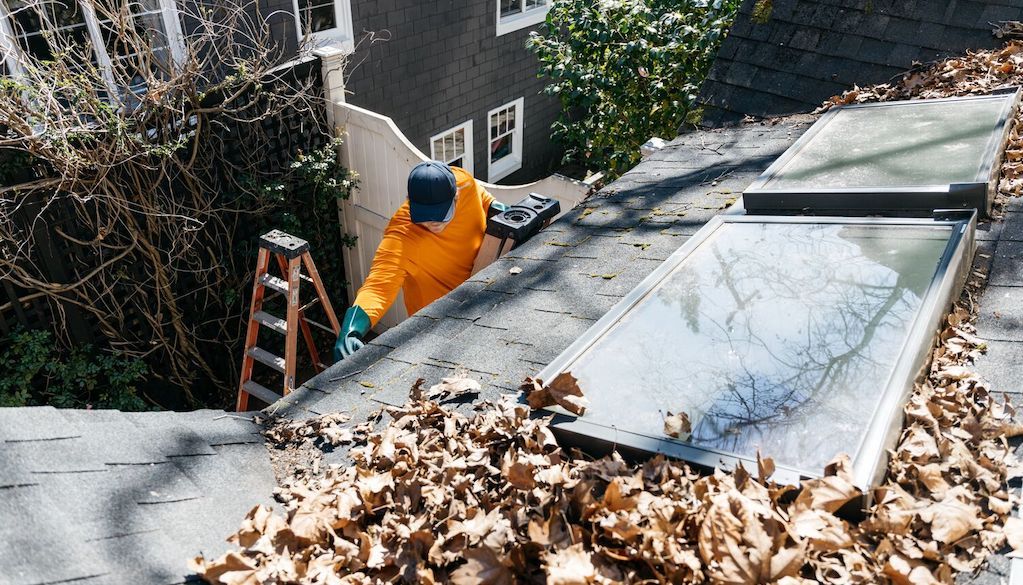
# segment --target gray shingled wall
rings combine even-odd
[[[538,65],[535,57],[524,47],[529,28],[496,37],[496,5],[493,0],[464,3],[441,0],[422,1],[400,0],[356,1],[352,2],[354,29],[357,44],[368,30],[377,34],[378,41],[363,40],[353,59],[355,65],[347,82],[351,103],[391,117],[412,143],[429,155],[429,137],[472,119],[474,127],[475,175],[485,180],[487,171],[487,115],[490,110],[524,96],[523,168],[500,182],[508,184],[524,182],[546,176],[559,158],[560,151],[550,142],[550,125],[557,118],[560,107],[557,100],[539,94],[545,83],[536,76]]]
[[[823,101],[855,84],[866,85],[888,81],[909,69],[915,60],[925,63],[973,49],[993,47],[1001,43],[991,35],[991,22],[1023,19],[1023,3],[1018,0],[989,0],[984,2],[964,0],[773,0],[766,22],[758,23],[753,15],[757,0],[745,0],[704,86],[700,100],[708,105],[704,121],[710,125],[736,121],[746,114],[765,116],[811,111]]]

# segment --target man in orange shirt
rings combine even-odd
[[[484,238],[487,218],[508,208],[497,201],[465,170],[436,161],[422,162],[411,171],[408,181],[408,199],[394,214],[387,227],[367,277],[343,319],[340,334],[334,349],[334,361],[344,359],[363,346],[363,338],[389,308],[403,288],[407,314],[411,315],[455,288],[469,277],[476,257]]]

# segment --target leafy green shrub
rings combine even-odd
[[[344,291],[347,285],[341,251],[343,247],[354,248],[356,238],[342,231],[338,206],[340,201],[348,199],[358,184],[357,175],[341,164],[338,154],[341,141],[336,139],[322,148],[298,155],[290,164],[288,172],[278,180],[259,184],[253,190],[259,199],[253,207],[269,209],[261,218],[262,230],[278,229],[310,241],[317,269],[332,300],[345,298]],[[252,266],[256,248],[245,253],[252,257],[246,261]]]
[[[565,162],[575,162],[617,176],[638,162],[640,145],[653,136],[674,137],[687,118],[719,46],[741,2],[735,0],[554,0],[547,18],[545,33],[531,33],[527,45],[539,56],[540,74],[553,79],[544,91],[561,99],[563,115],[552,127],[552,136],[566,148]]]
[[[144,378],[148,371],[142,359],[99,353],[88,347],[76,349],[65,355],[60,355],[49,331],[30,331],[12,333],[3,343],[6,348],[0,356],[0,407],[39,405],[48,405],[64,408],[110,408],[128,411],[147,410],[147,404],[138,396],[135,384]]]

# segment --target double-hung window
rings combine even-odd
[[[60,51],[90,46],[89,64],[100,70],[108,90],[125,101],[133,94],[145,93],[147,70],[158,75],[159,69],[182,57],[184,50],[178,13],[173,0],[135,0],[119,4],[104,3],[97,6],[86,0],[8,0],[0,5],[0,43],[4,53],[4,65],[8,73],[17,76],[25,72],[26,55],[40,61],[52,60]],[[149,46],[144,54],[138,51],[139,46]]]
[[[430,139],[431,151],[431,158],[441,161],[449,165],[460,167],[473,174],[473,143],[472,120],[468,120],[463,124],[434,136]]]
[[[551,0],[497,0],[497,32],[498,36],[538,24],[545,19],[550,7]]]
[[[497,181],[521,168],[522,164],[523,109],[524,99],[521,98],[490,111],[488,115],[488,181],[492,182]]]
[[[293,0],[296,20],[296,30],[300,41],[304,40],[307,35],[314,46],[334,45],[348,51],[354,50],[351,5],[349,0]]]

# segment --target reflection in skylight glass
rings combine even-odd
[[[1002,113],[1013,95],[990,98],[906,102],[840,109],[833,118],[822,120],[823,128],[762,188],[782,190],[863,187],[889,187],[939,185],[976,182],[984,167],[990,168],[988,142],[1002,131]]]
[[[590,404],[583,420],[663,439],[663,416],[666,411],[688,413],[694,430],[689,443],[753,458],[758,451],[789,467],[818,473],[833,456],[843,451],[854,457],[951,236],[949,225],[925,226],[806,223],[725,223],[565,370],[576,376]]]

